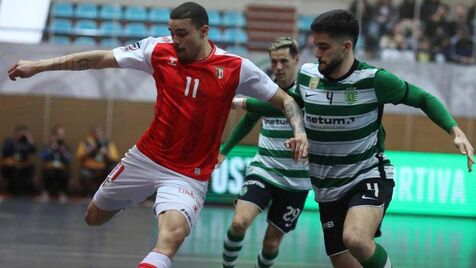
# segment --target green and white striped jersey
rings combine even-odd
[[[338,81],[328,81],[318,70],[318,64],[303,64],[298,76],[298,85],[292,95],[305,107],[304,122],[310,145],[309,150],[309,172],[316,195],[316,201],[323,202],[335,201],[340,198],[355,185],[366,178],[372,178],[393,179],[393,167],[383,153],[384,149],[384,130],[381,123],[384,103],[396,103],[404,99],[405,89],[405,82],[385,71],[356,61],[351,71],[342,79]],[[387,82],[396,87],[389,88]]]
[[[345,76],[337,80],[326,79],[318,70],[318,64],[304,64],[298,75],[298,84],[296,88],[291,94],[305,110],[304,121],[307,135],[310,143],[309,156],[309,172],[316,195],[316,201],[323,202],[329,202],[339,199],[357,183],[367,178],[393,179],[394,172],[393,167],[383,153],[385,132],[381,122],[384,104],[389,103],[397,104],[401,103],[421,109],[433,122],[448,132],[457,124],[442,103],[434,96],[412,84],[405,82],[389,72],[356,60],[351,69]]]
[[[295,191],[310,190],[312,186],[310,182],[308,170],[308,164],[302,162],[298,163],[293,160],[291,151],[284,146],[284,142],[288,139],[293,137],[293,131],[286,118],[281,111],[268,102],[260,101],[249,97],[246,101],[247,113],[240,121],[233,131],[220,152],[226,155],[242,138],[248,134],[260,118],[262,119],[262,124],[259,136],[258,151],[248,167],[246,175],[254,175],[258,176],[277,187],[290,191]],[[297,86],[293,85],[288,91],[289,92]]]
[[[284,115],[277,115],[272,117],[262,116],[262,124],[259,136],[258,148],[258,152],[252,160],[247,170],[247,175],[257,175],[275,186],[289,190],[307,190],[311,189],[311,185],[308,170],[308,163],[296,162],[293,160],[291,151],[284,146],[285,141],[293,137],[293,131],[287,119]]]

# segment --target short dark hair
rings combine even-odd
[[[358,20],[348,11],[344,10],[333,10],[323,13],[315,18],[310,27],[313,32],[317,33],[322,32],[327,33],[333,38],[337,37],[346,36],[351,37],[353,42],[353,47],[355,48],[358,38],[360,29]]]
[[[208,25],[209,20],[208,15],[204,7],[196,3],[192,2],[186,2],[174,8],[170,14],[170,19],[186,19],[190,18],[193,24],[197,29],[205,25]]]
[[[284,36],[286,37],[279,37],[272,41],[271,45],[268,50],[269,52],[284,48],[289,48],[289,52],[292,57],[294,58],[298,55],[299,51],[299,47],[298,43],[294,38]]]

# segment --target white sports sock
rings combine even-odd
[[[162,253],[154,251],[152,251],[145,257],[141,263],[141,264],[145,263],[148,264],[153,265],[158,268],[171,268],[172,266],[170,257]]]

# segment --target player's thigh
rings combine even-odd
[[[273,185],[272,198],[272,203],[269,210],[267,219],[269,223],[273,225],[282,232],[285,233],[295,229],[299,217],[304,207],[305,202],[309,191],[290,191],[279,188]]]
[[[261,211],[261,209],[255,204],[251,202],[239,199],[237,199],[235,203],[235,210],[233,220],[235,222],[239,222],[243,221],[249,223],[251,223]]]
[[[393,193],[394,181],[385,179],[366,179],[357,184],[351,198],[345,220],[344,229],[344,234],[353,233],[351,234],[372,238],[375,236],[380,234],[380,226],[387,208],[392,198]]]
[[[199,218],[204,202],[207,190],[208,182],[200,181],[182,175],[180,174],[172,173],[165,176],[165,179],[162,180],[157,189],[156,199],[154,207],[154,214],[159,217],[162,213],[173,210],[179,212],[188,224],[188,234],[192,230]]]
[[[271,185],[258,176],[252,175],[248,175],[245,179],[241,190],[235,202],[235,206],[239,203],[237,202],[241,200],[240,205],[242,207],[247,204],[247,205],[256,207],[260,212],[266,208],[270,202],[272,197],[272,192]]]

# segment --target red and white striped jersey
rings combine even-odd
[[[209,180],[216,163],[222,134],[229,112],[232,100],[237,93],[257,98],[266,101],[274,95],[278,87],[270,78],[250,61],[217,48],[211,41],[212,53],[205,59],[198,62],[183,63],[179,62],[170,37],[161,37],[157,38],[149,37],[129,46],[113,49],[114,55],[121,68],[129,68],[141,70],[153,75],[156,84],[157,94],[154,119],[147,130],[138,141],[137,146],[140,151],[156,163],[182,174],[200,180]]]

